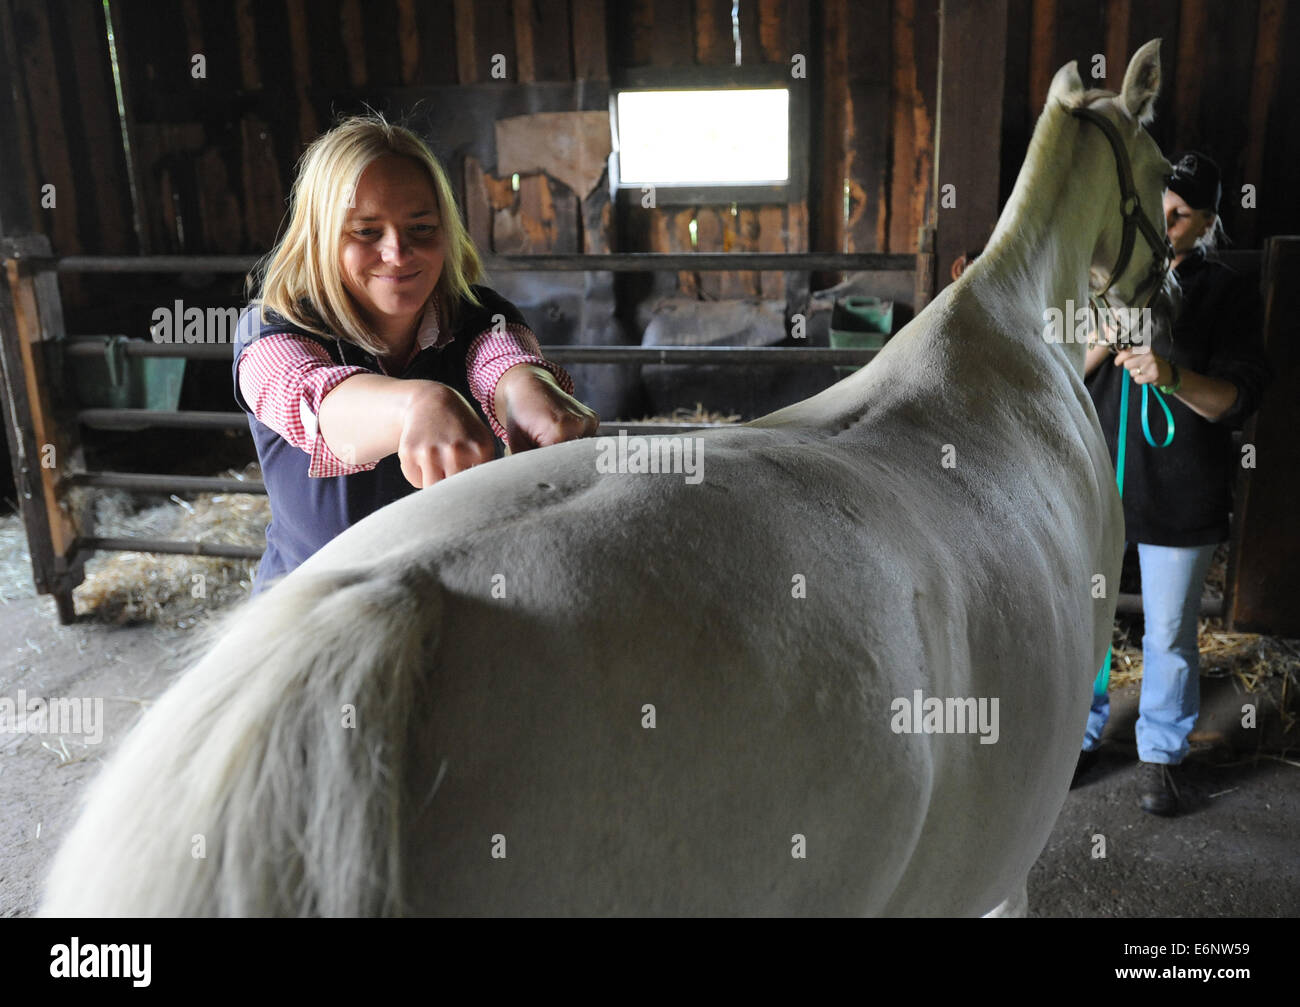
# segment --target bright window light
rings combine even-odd
[[[723,90],[625,91],[618,94],[619,183],[668,185],[772,183],[787,182],[789,169],[788,130],[789,91],[785,89],[731,89]]]

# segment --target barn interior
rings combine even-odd
[[[1293,783],[1300,689],[1300,456],[1295,313],[1300,266],[1295,95],[1300,93],[1300,10],[1280,0],[634,0],[178,0],[0,0],[0,256],[6,440],[0,474],[0,619],[6,644],[0,674],[6,693],[110,695],[108,732],[94,749],[20,735],[4,741],[0,915],[32,914],[52,843],[101,760],[185,664],[180,655],[221,612],[247,599],[269,511],[246,419],[231,396],[230,314],[248,303],[248,274],[282,234],[297,164],[307,144],[342,116],[374,110],[420,134],[445,168],[491,286],[522,310],[547,355],[574,375],[577,396],[601,416],[601,432],[694,431],[753,419],[817,393],[870,360],[954,279],[954,265],[979,253],[1010,194],[1054,72],[1074,59],[1087,86],[1118,90],[1131,53],[1150,38],[1162,38],[1163,86],[1150,132],[1163,151],[1205,150],[1224,171],[1222,260],[1258,283],[1275,388],[1235,441],[1258,454],[1237,476],[1230,539],[1220,547],[1202,605],[1203,701],[1194,780],[1200,814],[1186,820],[1183,843],[1127,810],[1144,841],[1114,852],[1105,878],[1081,853],[1100,816],[1111,821],[1126,759],[1108,755],[1102,781],[1073,795],[1030,887],[1036,915],[1282,915],[1300,906],[1300,866],[1291,841],[1300,813]],[[1130,761],[1142,661],[1141,589],[1131,557],[1119,604],[1110,743]],[[158,325],[195,309],[196,337]],[[1222,872],[1227,862],[1272,864],[1270,872]],[[1259,706],[1259,723],[1241,726],[1243,702]],[[712,167],[689,154],[719,150]],[[671,145],[688,159],[655,158]]]

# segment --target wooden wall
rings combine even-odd
[[[619,218],[598,190],[587,200],[544,173],[525,174],[517,192],[496,172],[490,118],[548,110],[604,107],[609,79],[623,68],[730,65],[735,59],[730,0],[181,0],[111,0],[132,157],[124,156],[101,0],[0,0],[0,25],[20,69],[16,142],[26,171],[31,220],[60,253],[261,253],[271,246],[283,217],[296,161],[306,143],[339,114],[371,104],[399,114],[413,110],[455,178],[478,241],[497,251],[690,250],[689,222],[697,222],[697,250],[915,251],[918,227],[931,214],[939,0],[740,0],[739,30],[743,63],[789,64],[795,52],[807,56],[812,130],[808,150],[808,198],[773,205],[669,207]],[[1300,8],[1275,0],[1008,0],[1006,84],[1003,95],[1001,192],[1008,193],[1053,70],[1071,57],[1087,72],[1095,52],[1107,56],[1106,85],[1117,88],[1129,52],[1151,36],[1163,36],[1166,80],[1153,131],[1167,151],[1195,146],[1220,159],[1228,184],[1222,216],[1238,248],[1258,247],[1267,234],[1300,231],[1300,202],[1291,183],[1300,135],[1288,125],[1288,95],[1300,94]],[[779,274],[681,274],[683,292],[709,298],[783,294]],[[64,279],[75,321],[79,303],[106,307],[127,285],[85,277]],[[1257,187],[1258,210],[1240,207],[1240,184]],[[489,76],[495,54],[506,58],[506,81]],[[56,186],[56,208],[39,205],[45,183]],[[206,78],[190,73],[196,52],[206,56]]]
[[[1300,4],[1276,0],[1009,0],[1007,82],[1004,98],[1002,194],[1008,195],[1054,71],[1064,63],[1076,58],[1086,83],[1094,81],[1090,73],[1095,53],[1106,56],[1106,77],[1090,85],[1118,90],[1130,54],[1150,38],[1161,37],[1163,84],[1151,132],[1167,155],[1195,148],[1217,160],[1224,174],[1223,223],[1236,248],[1258,249],[1267,235],[1300,233],[1300,200],[1294,186],[1300,137],[1294,128],[1295,96],[1300,93]],[[1257,208],[1242,207],[1242,184],[1256,186]]]

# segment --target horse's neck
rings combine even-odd
[[[1079,122],[1058,109],[1062,121],[1040,123],[1011,197],[984,251],[960,279],[952,296],[986,316],[1003,337],[1035,344],[1062,366],[1082,375],[1085,346],[1072,340],[1075,311],[1087,304],[1088,278],[1093,252],[1112,206],[1110,178],[1115,171],[1104,144],[1084,143],[1079,133]],[[1061,311],[1066,341],[1054,344],[1044,338],[1048,307]]]

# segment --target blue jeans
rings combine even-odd
[[[1199,656],[1197,633],[1201,592],[1216,546],[1168,547],[1138,543],[1145,628],[1143,640],[1143,675],[1136,733],[1139,758],[1146,763],[1179,764],[1189,749],[1187,738],[1199,714]],[[1084,751],[1096,749],[1109,715],[1108,694],[1094,695],[1083,745]]]

